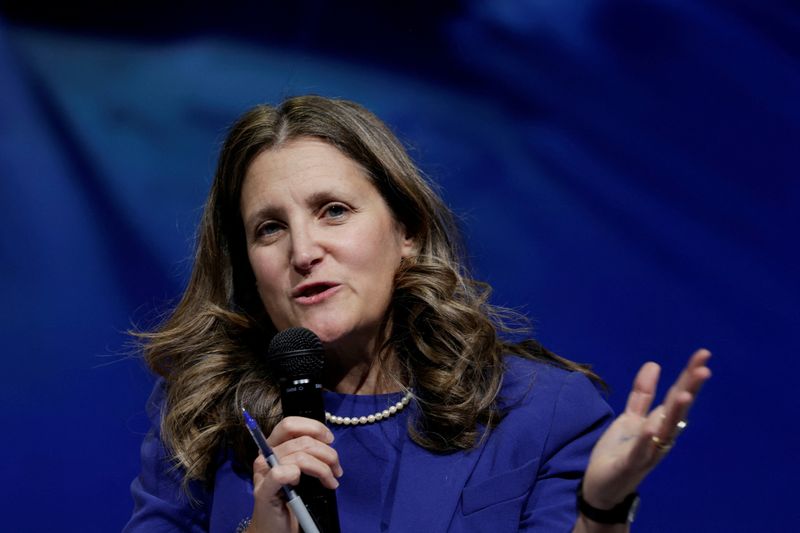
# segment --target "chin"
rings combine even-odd
[[[351,333],[350,329],[334,323],[326,323],[312,322],[308,323],[300,324],[300,326],[310,330],[317,335],[322,343],[326,348],[337,344],[344,339]]]

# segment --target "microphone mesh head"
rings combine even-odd
[[[320,339],[310,330],[303,328],[290,328],[276,334],[270,342],[267,352],[267,361],[274,374],[281,378],[286,378],[290,379],[315,376],[321,373],[324,363],[324,353]]]

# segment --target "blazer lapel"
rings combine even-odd
[[[447,454],[437,454],[427,451],[406,437],[400,456],[396,488],[388,520],[388,533],[406,533],[413,531],[436,533],[445,532],[454,514],[461,496],[462,490],[481,452],[481,447],[464,452],[458,452]]]

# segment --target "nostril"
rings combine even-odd
[[[302,254],[294,257],[292,261],[292,264],[295,270],[299,272],[308,272],[316,265],[321,262],[322,258],[314,256],[310,254]]]

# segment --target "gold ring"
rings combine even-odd
[[[673,447],[674,441],[667,442],[663,441],[657,436],[653,435],[651,438],[651,440],[654,444],[657,450],[662,453],[666,453]]]

